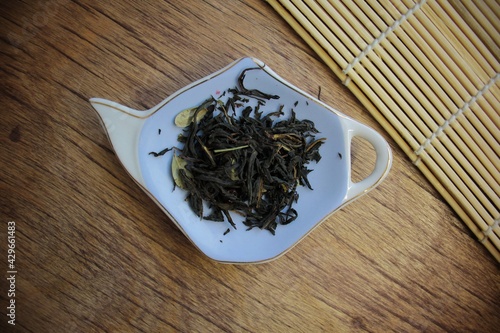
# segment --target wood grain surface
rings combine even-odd
[[[265,1],[155,1],[123,0],[103,2],[83,0],[11,1],[0,1],[0,154],[0,238],[2,278],[0,292],[0,332],[496,332],[500,326],[500,280],[498,264],[469,233],[467,228],[364,108]],[[215,71],[244,55],[258,58],[291,83],[316,97],[321,87],[321,100],[351,117],[377,129],[387,138],[394,151],[393,169],[384,183],[367,195],[338,211],[283,257],[269,263],[257,265],[224,265],[212,261],[199,252],[126,173],[114,154],[88,98],[104,97],[138,109],[150,108],[180,88]],[[362,178],[371,171],[373,156],[370,146],[358,141],[353,148],[354,177]],[[9,296],[8,221],[15,221],[15,297]],[[15,326],[8,323],[9,301],[15,300]]]

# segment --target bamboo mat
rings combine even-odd
[[[347,1],[268,0],[268,2],[310,46],[384,127],[413,162],[437,189],[486,248],[500,263],[500,185],[500,62],[500,4],[497,0],[449,1],[373,0]]]

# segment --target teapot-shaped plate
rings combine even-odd
[[[159,206],[196,247],[211,259],[226,263],[258,263],[275,259],[290,249],[339,208],[367,193],[381,183],[388,173],[392,162],[392,154],[389,146],[382,136],[372,129],[346,116],[284,80],[262,62],[254,58],[242,58],[222,69],[181,89],[151,109],[143,111],[135,110],[101,98],[93,98],[89,100],[98,113],[115,152],[129,174],[136,182]],[[232,228],[228,222],[215,222],[203,220],[196,216],[185,199],[187,194],[183,189],[175,188],[171,170],[172,154],[168,153],[160,157],[155,157],[149,152],[157,152],[169,147],[183,147],[177,140],[183,129],[174,125],[174,119],[180,111],[197,106],[211,96],[222,99],[226,90],[236,87],[241,74],[245,71],[244,84],[247,89],[257,89],[268,94],[277,95],[279,99],[269,99],[261,111],[276,111],[282,104],[286,119],[293,108],[297,119],[310,119],[319,131],[318,137],[327,138],[319,150],[323,158],[317,163],[312,161],[307,167],[313,170],[308,177],[313,190],[303,187],[298,188],[299,200],[294,206],[299,215],[291,224],[278,225],[274,236],[269,231],[256,228],[249,230],[243,224],[243,217],[236,214],[232,215],[237,229]],[[377,156],[373,172],[357,184],[351,180],[351,139],[356,136],[363,138],[372,144]]]

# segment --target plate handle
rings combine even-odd
[[[392,164],[392,153],[389,145],[385,139],[376,131],[369,127],[349,118],[343,118],[344,125],[347,131],[347,153],[349,160],[349,172],[348,189],[344,201],[349,201],[367,193],[381,183],[388,173]],[[352,139],[356,136],[362,138],[371,143],[375,151],[376,155],[375,167],[371,174],[364,179],[358,182],[353,182],[351,178],[351,170],[352,166],[351,161],[351,155]]]

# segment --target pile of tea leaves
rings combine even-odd
[[[183,148],[167,148],[162,151],[149,153],[155,156],[160,156],[173,149],[172,173],[175,185],[187,191],[186,199],[194,213],[202,219],[222,222],[226,220],[236,229],[236,226],[229,212],[237,212],[244,216],[244,224],[248,230],[256,227],[268,230],[274,235],[278,224],[285,225],[295,220],[299,214],[292,206],[299,198],[297,191],[298,186],[305,186],[312,190],[307,175],[312,171],[306,167],[310,161],[320,162],[321,156],[318,150],[325,138],[316,139],[314,134],[318,133],[312,121],[297,119],[293,108],[288,119],[281,119],[284,115],[283,106],[266,113],[262,111],[266,100],[280,97],[266,94],[256,90],[246,90],[241,83],[239,88],[229,89],[221,95],[227,98],[224,103],[221,99],[209,98],[196,107],[182,111],[175,119],[176,124],[185,128],[178,140],[184,144]],[[204,212],[204,201],[210,212]]]

